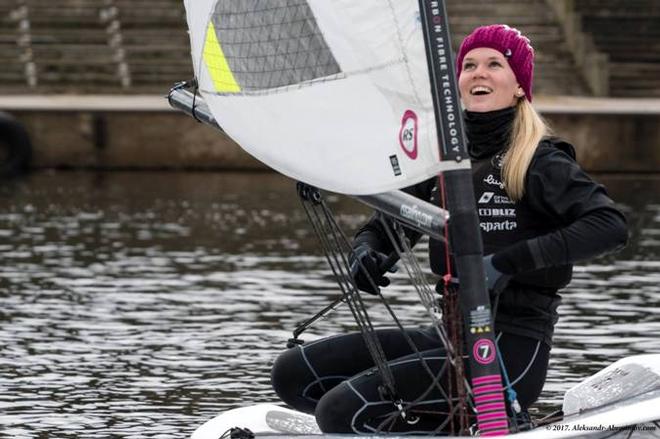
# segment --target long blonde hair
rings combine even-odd
[[[530,164],[539,143],[543,138],[551,133],[549,126],[537,112],[526,98],[521,98],[516,105],[516,114],[513,123],[509,147],[504,157],[502,171],[502,177],[507,193],[512,200],[519,201],[523,197],[525,190],[525,177]]]

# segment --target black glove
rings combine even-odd
[[[498,296],[506,287],[512,276],[503,273],[496,269],[492,262],[493,254],[485,256],[483,260],[486,281],[489,294],[493,297]]]
[[[388,257],[384,254],[377,251],[365,244],[362,244],[355,248],[351,256],[351,275],[354,280],[356,285],[359,290],[375,295],[380,292],[379,286],[384,287],[390,285],[390,280],[384,274],[388,269],[384,264]]]

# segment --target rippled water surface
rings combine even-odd
[[[317,311],[338,294],[296,198],[293,182],[272,174],[152,173],[59,173],[39,173],[21,181],[1,184],[0,203],[0,436],[20,438],[186,437],[203,421],[229,407],[277,400],[269,387],[269,363],[283,347],[295,323]],[[565,292],[549,376],[540,406],[543,413],[561,402],[562,393],[576,382],[622,356],[660,352],[660,179],[652,177],[600,177],[628,214],[632,233],[631,245],[620,254],[576,267],[574,280]],[[423,322],[423,314],[400,276],[390,289],[407,324]],[[367,209],[341,197],[329,198],[341,223],[350,234],[368,215]],[[307,339],[354,328],[348,310],[341,309],[309,332]],[[383,311],[375,309],[375,321],[387,324]]]

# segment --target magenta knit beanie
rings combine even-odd
[[[477,28],[468,36],[464,39],[460,47],[457,58],[457,78],[461,74],[464,56],[470,51],[476,48],[491,48],[499,51],[504,55],[513,71],[518,82],[524,91],[528,101],[532,102],[532,88],[534,64],[534,50],[528,38],[522,35],[520,31],[506,25],[496,24]]]

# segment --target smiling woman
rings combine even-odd
[[[472,179],[484,253],[485,282],[490,292],[498,350],[504,371],[501,378],[508,389],[506,407],[512,428],[528,424],[527,410],[540,396],[545,381],[561,289],[571,280],[573,264],[620,248],[627,240],[625,219],[604,190],[587,176],[576,162],[572,145],[546,136],[549,130],[531,105],[534,51],[527,38],[505,24],[479,27],[464,40],[459,52],[457,70],[471,159]],[[407,329],[406,333],[384,329],[376,331],[395,381],[403,393],[397,395],[406,411],[400,416],[380,390],[380,381],[360,334],[344,334],[293,347],[279,356],[272,370],[273,387],[282,400],[298,410],[314,414],[322,431],[336,433],[365,433],[386,430],[394,432],[437,432],[446,428],[455,413],[434,385],[450,381],[446,368],[448,355],[432,327]],[[389,284],[385,260],[394,250],[384,221],[376,214],[357,233],[353,243],[354,256],[352,273],[356,287],[374,295]],[[435,289],[448,298],[460,287],[454,257],[457,250],[431,238],[429,245],[430,268],[440,277]],[[447,196],[443,179],[434,178],[406,189],[414,195],[437,205]],[[483,407],[482,418],[507,425],[502,413]],[[414,245],[420,238],[420,234],[409,230],[405,233]],[[490,345],[481,344],[487,351],[491,362],[495,356]],[[407,340],[419,351],[416,355]],[[470,288],[461,280],[460,288]]]

